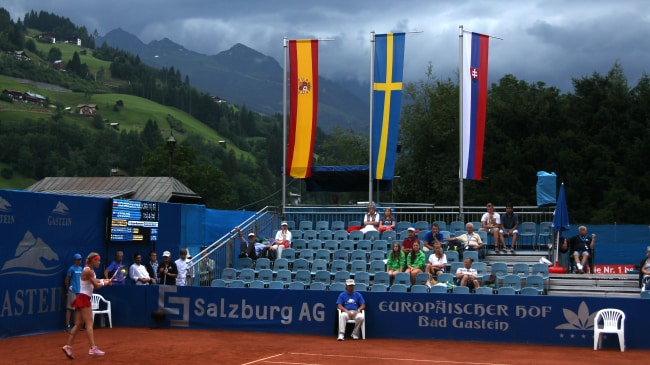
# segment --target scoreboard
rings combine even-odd
[[[110,242],[136,242],[147,243],[157,241],[158,235],[159,206],[157,202],[153,202],[119,199],[113,199],[111,209]]]

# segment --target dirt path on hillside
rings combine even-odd
[[[31,80],[11,77],[8,77],[11,79],[17,82],[31,86],[37,88],[39,88],[52,91],[61,92],[72,92],[72,90],[56,85],[45,83],[35,81]]]

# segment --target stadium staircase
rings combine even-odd
[[[579,296],[602,297],[639,297],[640,290],[638,287],[638,275],[634,274],[575,274],[571,273],[563,274],[557,274],[551,273],[549,276],[549,284],[546,294],[556,296]],[[485,261],[489,267],[492,262],[506,262],[511,270],[514,263],[526,263],[530,265],[537,263],[543,257],[550,260],[549,252],[536,250],[518,250],[514,252],[502,252],[496,253],[493,249],[488,251],[486,256]]]

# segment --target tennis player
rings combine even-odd
[[[100,266],[100,255],[92,251],[87,257],[86,264],[81,275],[80,288],[80,292],[71,304],[75,311],[75,315],[74,326],[70,332],[69,338],[67,344],[61,348],[68,358],[73,359],[72,344],[76,335],[85,323],[86,329],[86,333],[90,344],[89,355],[104,355],[105,353],[98,348],[94,342],[93,327],[93,318],[91,306],[91,298],[94,290],[102,287],[106,285],[112,285],[111,279],[97,279],[94,270]]]

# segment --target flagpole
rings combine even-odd
[[[283,159],[282,182],[282,219],[286,218],[286,172],[287,148],[287,64],[288,38],[285,36],[283,39],[284,56],[283,75]]]
[[[459,220],[464,222],[463,203],[464,198],[463,189],[463,77],[464,73],[463,56],[463,25],[459,25],[459,30],[459,100],[459,213],[458,220]]]
[[[373,122],[373,111],[374,75],[374,66],[375,44],[375,32],[371,31],[371,45],[370,72],[370,94],[369,101],[370,99],[369,118],[369,171],[369,193],[368,202],[371,203],[373,194],[373,186],[372,156],[373,146],[372,142]]]

